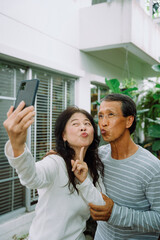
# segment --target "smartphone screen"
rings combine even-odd
[[[38,89],[39,84],[39,80],[37,79],[34,79],[30,80],[25,80],[21,82],[19,88],[16,99],[14,107],[15,110],[19,104],[22,100],[25,102],[25,107],[31,106],[32,105],[34,106],[36,94]]]

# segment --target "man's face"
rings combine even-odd
[[[128,117],[123,117],[123,114],[121,109],[122,105],[122,103],[118,101],[104,101],[100,104],[99,115],[98,113],[99,122],[99,126],[104,140],[108,142],[114,142],[119,140],[122,139],[122,138],[130,125],[128,125]]]

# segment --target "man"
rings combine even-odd
[[[109,240],[118,239],[137,240],[135,239],[151,240],[158,239],[160,232],[160,160],[148,151],[134,143],[131,136],[136,127],[136,106],[130,97],[122,94],[110,94],[101,101],[99,112],[99,125],[103,139],[110,144],[108,144],[100,147],[99,152],[101,159],[104,164],[104,183],[107,196],[103,196],[106,202],[106,206],[98,206],[90,204],[91,217],[98,222],[97,230],[95,236],[95,240]]]

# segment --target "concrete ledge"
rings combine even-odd
[[[25,213],[17,217],[7,221],[1,224],[0,225],[0,239],[7,240],[12,240],[14,235],[21,236],[19,235],[27,234],[29,230],[32,220],[35,214],[34,210],[33,212],[27,213]]]
[[[136,56],[142,60],[149,64],[155,64],[155,62],[159,62],[159,58],[160,46],[159,42],[160,36],[160,28],[143,10],[139,5],[138,1],[132,0],[116,0],[109,3],[103,3],[80,9],[80,49],[85,52],[89,52],[104,51],[108,49],[121,48],[126,48],[126,46],[131,44],[131,49],[129,46],[128,50],[132,52]]]

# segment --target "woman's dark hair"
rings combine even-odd
[[[122,112],[124,117],[130,116],[134,116],[134,120],[131,127],[129,129],[131,135],[135,130],[136,126],[136,105],[134,101],[128,96],[123,94],[113,93],[111,94],[109,94],[102,99],[102,101],[118,101],[122,103]]]
[[[70,147],[68,143],[64,141],[62,137],[66,124],[73,114],[77,113],[81,113],[85,115],[88,118],[92,125],[94,129],[94,137],[93,141],[89,147],[88,148],[86,152],[84,161],[87,163],[89,171],[93,179],[93,183],[94,185],[99,182],[98,181],[99,175],[99,171],[103,176],[103,171],[104,167],[98,155],[98,153],[99,137],[98,137],[96,125],[91,115],[86,111],[77,107],[73,106],[74,107],[69,107],[60,114],[56,121],[55,126],[56,147],[56,151],[64,160],[66,164],[69,180],[68,185],[71,192],[72,192],[76,189],[78,193],[78,189],[76,187],[76,183],[74,173],[72,172],[71,159],[74,159],[75,153],[75,151]]]

